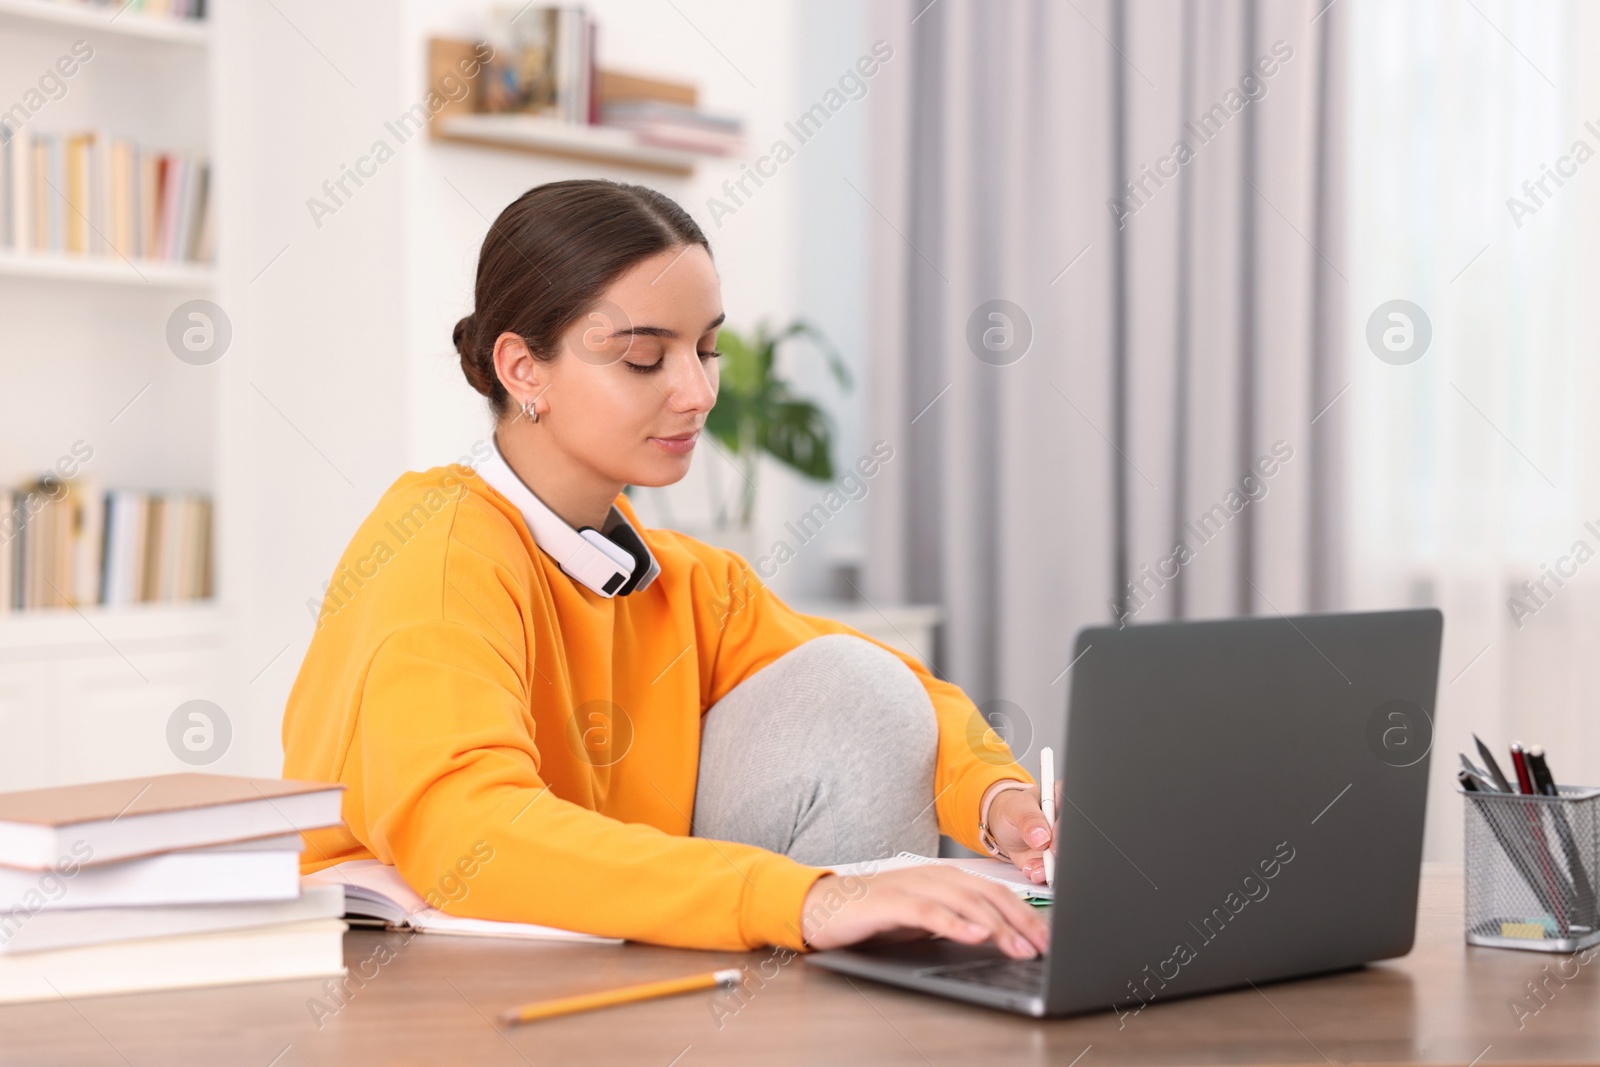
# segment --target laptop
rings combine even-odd
[[[1036,1017],[1113,1010],[1123,1017],[1177,997],[1353,968],[1410,952],[1414,937],[1429,762],[1443,617],[1426,609],[1087,628],[1076,637],[1064,747],[1057,750],[1062,785],[1050,953],[1036,960],[1011,960],[991,945],[968,946],[942,939],[863,944],[805,955],[809,966]]]

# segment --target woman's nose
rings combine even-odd
[[[715,369],[710,361],[703,361],[695,351],[687,359],[679,361],[677,371],[672,382],[668,401],[675,410],[690,412],[709,411],[716,401],[717,389],[714,381]]]

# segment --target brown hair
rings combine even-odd
[[[496,339],[506,331],[522,336],[536,359],[554,360],[564,330],[598,302],[602,293],[613,281],[642,260],[679,245],[698,244],[710,251],[708,240],[693,219],[672,199],[647,187],[604,180],[568,180],[533,187],[504,209],[490,228],[481,247],[475,282],[475,311],[458,321],[452,335],[466,379],[488,400],[496,417],[504,415],[511,401],[495,369],[493,352]]]

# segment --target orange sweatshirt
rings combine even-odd
[[[469,467],[454,465],[401,475],[356,532],[335,570],[283,721],[286,778],[344,782],[343,828],[308,833],[304,870],[369,857],[394,865],[412,888],[455,915],[541,924],[675,946],[739,950],[773,944],[801,951],[800,919],[805,893],[825,871],[757,847],[690,837],[703,713],[740,681],[815,635],[857,632],[838,622],[794,612],[769,591],[740,556],[666,529],[641,529],[626,495],[615,503],[657,559],[661,572],[648,588],[608,600],[576,582],[537,546],[519,509]],[[977,850],[980,797],[998,779],[1033,780],[1004,750],[984,749],[971,700],[898,651],[929,692],[939,721],[935,806],[942,831]]]

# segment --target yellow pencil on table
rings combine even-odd
[[[528,1004],[502,1013],[500,1019],[505,1024],[519,1023],[685,993],[738,982],[741,972],[737,969],[724,969],[686,977],[648,982],[607,991],[572,996]]]

